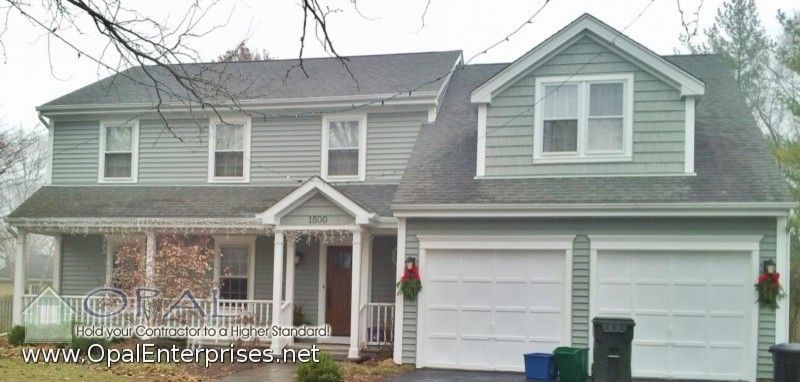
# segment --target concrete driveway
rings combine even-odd
[[[523,373],[503,372],[466,371],[460,370],[425,369],[417,369],[388,380],[394,382],[461,382],[474,381],[497,382],[523,382],[527,381]]]

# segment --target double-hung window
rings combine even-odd
[[[539,77],[536,81],[536,96],[534,136],[534,163],[627,161],[631,159],[632,141],[633,76],[629,74],[600,75],[563,77]]]
[[[321,172],[324,178],[329,180],[360,181],[365,180],[366,145],[366,126],[367,120],[366,115],[356,115],[352,116],[327,116],[323,118],[323,134],[322,167]]]
[[[98,179],[101,182],[137,182],[139,124],[135,119],[126,121],[104,121],[100,123],[100,149]]]
[[[215,266],[215,280],[219,288],[219,295],[220,299],[241,300],[251,299],[253,292],[255,251],[255,237],[247,236],[231,236],[227,237],[214,237],[218,254]]]
[[[250,166],[250,119],[225,119],[211,122],[209,138],[209,182],[248,182]]]

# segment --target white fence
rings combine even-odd
[[[394,303],[368,303],[366,307],[367,331],[367,343],[370,345],[388,345],[393,342],[394,326]]]

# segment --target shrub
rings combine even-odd
[[[298,368],[296,380],[298,382],[339,382],[343,381],[343,373],[341,365],[337,362],[327,353],[321,352],[319,355],[319,362],[309,362],[301,364]]]
[[[70,344],[70,348],[75,349],[79,349],[84,354],[88,354],[90,347],[95,344],[99,344],[105,347],[109,346],[109,342],[105,339],[101,338],[85,337],[81,337],[73,336]]]
[[[18,325],[12,328],[8,335],[8,341],[11,345],[15,346],[19,346],[25,343],[25,327]]]

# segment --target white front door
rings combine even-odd
[[[641,250],[608,250],[597,252],[593,299],[592,317],[603,316],[632,317],[635,321],[632,365],[634,377],[733,380],[749,380],[755,359],[752,355],[754,295],[753,290],[753,260],[750,252],[649,251]]]
[[[418,367],[523,371],[523,354],[533,352],[552,352],[556,347],[570,344],[570,304],[569,259],[565,250],[460,250],[439,249],[426,251],[422,272],[423,288],[421,303]]]

